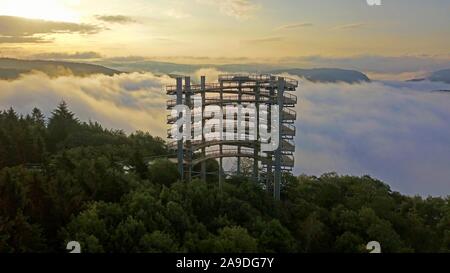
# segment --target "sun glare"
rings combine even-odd
[[[0,8],[2,15],[6,15],[23,17],[35,19],[40,19],[53,21],[79,22],[79,16],[73,8],[80,1],[72,0],[0,0]]]

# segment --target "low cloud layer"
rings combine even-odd
[[[296,163],[295,174],[319,175],[325,172],[335,171],[341,174],[370,175],[387,182],[393,189],[406,194],[437,195],[450,195],[450,109],[449,105],[450,93],[437,91],[450,89],[450,85],[427,82],[414,83],[394,82],[377,82],[354,85],[344,84],[329,84],[311,83],[303,81],[297,93],[299,98],[296,145]],[[28,113],[35,106],[39,107],[48,115],[61,100],[65,100],[80,119],[98,121],[108,128],[123,129],[128,132],[141,129],[162,137],[166,135],[166,96],[163,91],[163,85],[175,83],[167,76],[159,77],[149,73],[119,74],[111,77],[98,75],[85,78],[65,77],[51,79],[42,74],[28,75],[14,81],[0,81],[0,109],[13,107],[22,113]],[[203,69],[192,75],[196,79],[201,75],[207,74],[210,80],[214,80],[219,72],[214,69]]]
[[[34,106],[39,107],[47,116],[63,99],[67,102],[71,110],[83,121],[98,121],[107,128],[123,129],[128,132],[132,132],[136,130],[147,130],[156,136],[166,137],[165,112],[166,96],[162,90],[162,86],[172,82],[168,76],[157,77],[150,73],[144,74],[137,73],[116,75],[112,77],[101,75],[97,75],[83,78],[70,76],[52,78],[40,73],[34,73],[13,81],[0,81],[0,110],[12,107],[21,113],[29,113]]]
[[[450,68],[450,58],[443,56],[421,55],[423,56],[388,56],[366,55],[359,55],[361,56],[341,57],[313,56],[293,57],[280,59],[281,63],[289,63],[303,67],[337,67],[347,69],[355,69],[367,73],[371,79],[397,79],[406,80],[425,77],[432,72],[439,70]]]
[[[321,84],[304,82],[298,92],[300,102],[297,107],[298,113],[296,147],[297,147],[295,172],[317,175],[334,170],[341,174],[370,175],[388,182],[394,189],[407,194],[444,195],[450,194],[450,169],[448,168],[450,160],[450,93],[442,92],[429,92],[435,90],[450,90],[450,85],[426,82],[420,83],[378,82],[355,85],[343,84]]]

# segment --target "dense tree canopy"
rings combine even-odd
[[[165,158],[169,153],[163,140],[142,132],[127,135],[121,131],[105,130],[100,124],[80,122],[65,103],[61,103],[47,121],[39,109],[33,109],[31,115],[20,116],[12,109],[0,112],[0,252],[64,252],[68,241],[80,241],[83,252],[201,252],[263,252],[267,253],[342,252],[367,252],[365,246],[370,241],[379,241],[384,252],[450,252],[450,198],[409,197],[391,191],[388,185],[370,177],[341,176],[332,173],[317,177],[302,176],[298,177],[286,176],[282,191],[282,200],[276,203],[262,186],[243,177],[229,177],[221,191],[217,184],[217,175],[208,175],[206,183],[196,179],[190,183],[179,182],[176,166]],[[213,160],[207,163],[208,172],[213,173],[219,169]]]

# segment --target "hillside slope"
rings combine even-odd
[[[428,79],[432,81],[438,81],[448,83],[450,83],[450,69],[445,69],[447,70],[442,70],[432,73]]]
[[[319,69],[296,69],[276,70],[271,73],[287,73],[305,78],[306,79],[315,82],[323,82],[327,83],[329,82],[334,83],[338,82],[353,83],[366,82],[370,82],[370,79],[364,74],[358,71],[353,70],[349,70],[330,68],[321,68]]]
[[[370,80],[366,75],[358,71],[331,68],[309,69],[285,68],[268,64],[228,64],[224,65],[204,64],[181,64],[164,62],[150,61],[145,61],[118,62],[110,61],[103,61],[98,63],[103,65],[124,71],[145,71],[154,73],[171,74],[192,74],[203,68],[211,68],[224,73],[268,73],[275,74],[286,73],[303,77],[314,82],[343,82],[350,83],[369,82]]]
[[[34,71],[40,71],[52,77],[60,76],[64,75],[87,76],[95,74],[112,75],[120,73],[120,71],[107,68],[103,66],[90,64],[55,61],[29,60],[23,60],[7,58],[0,58],[0,79],[5,79],[10,80],[18,78],[22,74]]]

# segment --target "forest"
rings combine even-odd
[[[179,182],[177,167],[163,156],[171,155],[165,141],[146,132],[125,133],[119,130],[106,129],[96,122],[81,122],[64,101],[47,117],[36,107],[27,115],[20,115],[13,108],[0,111],[0,253],[40,253],[67,252],[66,245],[69,241],[79,241],[84,253],[367,253],[366,244],[371,241],[379,241],[385,253],[419,253],[450,252],[450,197],[445,198],[406,196],[391,190],[388,184],[368,176],[356,177],[329,173],[318,177],[302,175],[297,177],[286,175],[282,187],[282,201],[275,201],[263,186],[244,177],[229,176],[221,190],[218,186],[218,178],[210,174],[206,181],[195,180],[190,183]],[[218,170],[218,164],[213,160],[206,165],[211,174]]]

